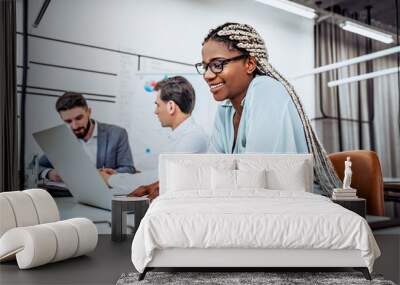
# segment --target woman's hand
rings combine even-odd
[[[130,197],[141,197],[149,194],[149,191],[148,186],[143,185],[141,186],[140,186],[130,193],[127,195]]]
[[[157,197],[159,196],[159,185],[158,181],[156,182],[148,185],[144,185],[140,186],[137,188],[132,192],[128,194],[128,196],[133,197],[141,197],[147,195],[150,200],[151,201]]]

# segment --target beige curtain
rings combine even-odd
[[[323,73],[316,76],[316,113],[315,126],[318,134],[328,152],[362,149],[370,149],[374,140],[375,149],[380,159],[384,177],[400,177],[400,144],[399,121],[399,88],[396,74],[376,78],[369,80],[372,82],[370,95],[373,103],[368,105],[368,80],[343,85],[331,88],[326,85],[330,81],[367,73],[367,64],[371,64],[372,72],[397,66],[397,54],[379,59],[354,65]],[[366,39],[345,31],[334,25],[324,22],[317,25],[315,31],[315,57],[316,67],[356,57],[367,53]],[[389,48],[394,45],[387,45],[372,41],[372,52]],[[368,107],[373,105],[373,109],[368,110]]]

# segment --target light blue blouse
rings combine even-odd
[[[235,110],[230,100],[227,100],[217,108],[214,125],[210,141],[209,152],[218,153],[309,153],[302,124],[299,115],[291,98],[282,84],[273,78],[266,76],[257,76],[252,81],[242,102],[243,110],[238,130],[236,144],[233,150],[234,135],[233,118]]]

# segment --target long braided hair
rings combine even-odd
[[[314,160],[314,176],[319,183],[322,189],[326,194],[331,195],[333,188],[338,187],[341,183],[333,167],[331,162],[327,156],[326,152],[316,135],[305,112],[298,96],[293,87],[268,61],[268,54],[263,40],[254,28],[246,24],[232,23],[225,23],[210,31],[203,41],[203,45],[210,40],[222,42],[226,44],[229,49],[235,49],[240,51],[245,54],[255,58],[257,66],[254,74],[269,76],[279,81],[284,86],[295,105],[303,125],[304,131],[309,152],[313,154]]]

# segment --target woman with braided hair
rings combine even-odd
[[[210,31],[203,42],[202,55],[202,62],[195,65],[198,71],[208,84],[215,100],[224,102],[217,109],[214,127],[210,142],[210,152],[229,153],[312,153],[314,157],[314,171],[315,177],[321,188],[326,194],[331,195],[333,188],[340,186],[340,181],[335,172],[305,113],[298,96],[290,83],[269,64],[267,51],[263,40],[254,28],[246,24],[232,23],[226,23]]]

